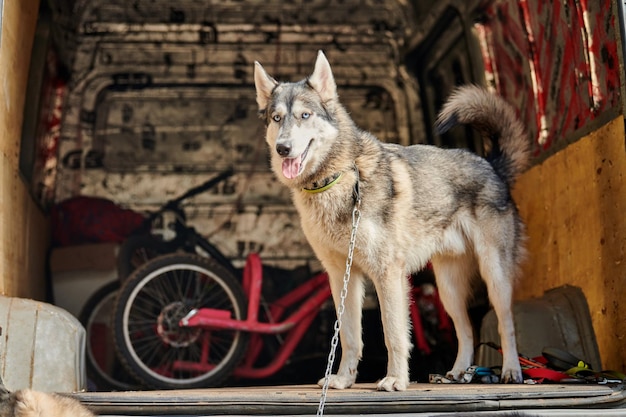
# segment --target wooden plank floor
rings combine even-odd
[[[589,385],[557,385],[423,384],[415,383],[406,392],[380,392],[375,390],[375,384],[360,384],[348,390],[329,390],[324,414],[357,414],[412,413],[446,411],[517,410],[536,408],[607,408],[626,407],[626,393],[623,386]],[[253,415],[302,414],[316,414],[322,390],[314,385],[293,386],[243,387],[163,391],[142,391],[103,393],[91,392],[75,394],[79,399],[100,414],[134,415]]]

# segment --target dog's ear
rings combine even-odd
[[[256,99],[260,112],[264,112],[266,109],[271,95],[273,90],[278,83],[275,79],[268,75],[264,69],[259,62],[255,61],[254,78],[256,90]]]
[[[324,102],[336,98],[336,91],[337,89],[330,65],[321,49],[318,53],[313,74],[308,79],[308,83],[321,97]]]

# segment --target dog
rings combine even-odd
[[[88,409],[75,399],[57,394],[51,393],[46,393],[29,389],[25,389],[10,393],[4,386],[0,386],[0,417],[96,417]]]
[[[513,109],[502,99],[476,86],[463,86],[453,93],[439,115],[436,125],[441,133],[458,124],[471,124],[493,141],[492,157],[488,160],[466,150],[441,148],[428,145],[405,146],[383,142],[356,126],[339,100],[335,81],[330,65],[323,52],[319,50],[312,75],[298,82],[277,82],[255,60],[254,77],[259,115],[266,125],[266,140],[271,154],[270,165],[277,178],[291,190],[305,236],[328,274],[335,306],[340,304],[355,203],[360,217],[340,334],[342,353],[337,373],[330,376],[328,387],[339,389],[350,388],[355,382],[363,347],[361,320],[365,276],[372,280],[378,297],[388,357],[386,376],[377,383],[378,391],[406,390],[409,383],[408,361],[410,354],[409,283],[407,275],[419,270],[431,260],[442,302],[455,326],[458,340],[457,358],[447,376],[459,380],[473,361],[473,333],[467,309],[474,279],[479,275],[486,283],[490,300],[498,317],[503,355],[502,382],[522,383],[512,313],[512,290],[524,254],[524,227],[509,191],[516,178],[528,165],[531,147]]]

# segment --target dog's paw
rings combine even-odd
[[[523,376],[520,368],[515,369],[504,369],[501,376],[501,382],[504,383],[523,383]]]
[[[465,373],[466,369],[458,370],[454,368],[453,369],[447,372],[446,374],[446,378],[447,378],[454,381],[460,381],[463,377]]]
[[[345,377],[334,374],[329,376],[329,382],[328,387],[335,389],[345,389],[351,387],[355,381],[353,378]],[[325,378],[321,378],[318,382],[318,386],[323,387],[325,383]]]
[[[408,380],[402,378],[387,376],[377,383],[377,390],[382,391],[405,391],[408,386]]]

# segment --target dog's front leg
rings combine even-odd
[[[341,318],[340,337],[342,352],[341,360],[337,374],[331,375],[329,381],[329,387],[337,389],[343,389],[351,387],[356,380],[358,364],[361,358],[363,346],[361,326],[363,297],[364,296],[363,277],[361,273],[353,269],[349,283],[344,305],[345,309]],[[337,310],[341,301],[341,294],[343,287],[343,271],[338,268],[334,271],[328,269],[330,286],[336,309]],[[323,386],[325,381],[323,378],[318,381],[318,385]]]
[[[394,266],[387,271],[386,275],[374,280],[379,301],[383,326],[385,343],[388,353],[387,375],[377,384],[377,389],[387,391],[403,391],[407,389],[409,382],[409,374],[408,363],[410,351],[412,346],[410,340],[408,297],[409,284],[402,268]]]

